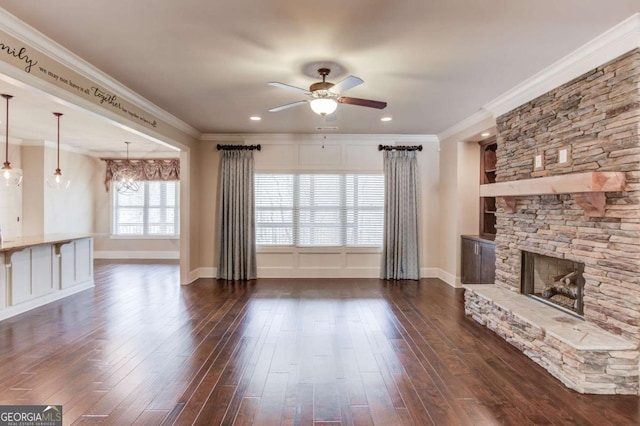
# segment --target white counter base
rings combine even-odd
[[[11,246],[4,246],[0,252],[0,320],[8,318],[85,290],[94,286],[93,273],[93,238],[81,236],[52,241],[44,239]]]

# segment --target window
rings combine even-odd
[[[143,237],[173,237],[179,235],[179,181],[142,181],[138,192],[131,194],[121,194],[113,190],[113,235],[120,236]]]
[[[255,174],[256,239],[256,244],[273,246],[292,245],[304,247],[313,246],[381,246],[383,234],[384,178],[381,174],[372,175],[353,174]]]

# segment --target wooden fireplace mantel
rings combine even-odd
[[[559,194],[572,194],[574,199],[584,210],[586,217],[603,217],[606,200],[605,192],[616,192],[625,190],[625,172],[586,172],[511,181],[480,185],[480,197],[503,197],[510,212],[515,212],[515,197],[521,196]]]

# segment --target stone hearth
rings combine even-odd
[[[501,183],[543,177],[557,177],[585,172],[623,172],[626,183],[625,191],[606,192],[604,207],[597,216],[585,211],[579,200],[580,193],[497,197],[496,272],[495,290],[468,285],[465,302],[467,313],[499,334],[570,387],[580,392],[599,393],[638,393],[638,347],[640,337],[640,49],[635,49],[497,118],[497,163],[496,182]],[[522,304],[536,303],[535,309],[554,309],[543,304],[520,294],[521,250],[584,264],[584,321],[572,317],[576,324],[556,324],[541,320]],[[573,326],[600,332],[610,344],[595,347],[573,344],[554,330],[568,328],[570,335]],[[534,158],[537,154],[544,158],[544,166],[534,168]],[[559,149],[566,149],[567,161],[559,163]],[[551,317],[563,318],[560,311]]]
[[[638,363],[640,355],[635,344],[601,329],[601,328],[532,299],[494,285],[466,285],[465,290],[465,308],[468,315],[500,336],[544,368],[568,387],[581,393],[602,394],[630,394],[634,395],[638,393]]]

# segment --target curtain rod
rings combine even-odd
[[[261,150],[261,146],[260,144],[256,145],[225,145],[217,144],[217,150],[256,150],[260,151]]]
[[[382,145],[378,145],[378,150],[381,151],[383,150],[388,151],[394,150],[403,151],[422,151],[423,148],[422,145],[408,146],[402,146]]]

